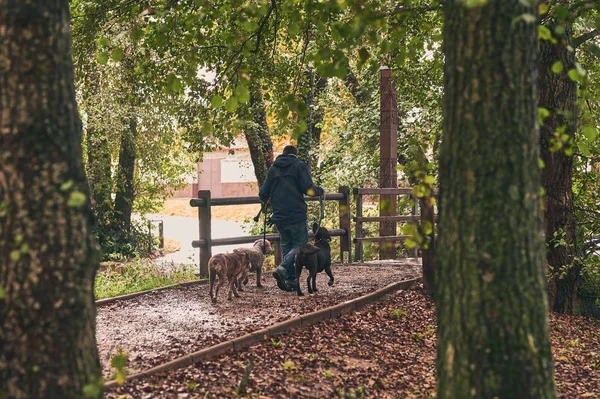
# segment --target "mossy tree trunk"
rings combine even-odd
[[[266,112],[264,101],[260,92],[257,90],[251,93],[248,111],[253,122],[245,129],[245,136],[249,149],[257,180],[259,186],[262,185],[266,178],[268,169],[274,162],[272,141],[270,137],[269,130],[267,123]]]
[[[524,14],[538,15],[535,5],[525,6],[520,0],[488,0],[486,5],[468,8],[463,0],[450,0],[445,3],[445,79],[443,136],[440,157],[440,214],[436,253],[435,289],[438,326],[437,398],[554,398],[553,365],[548,335],[547,304],[540,190],[541,174],[538,164],[539,150],[537,119],[537,24],[525,21]]]
[[[117,224],[116,228],[124,234],[129,233],[131,229],[131,219],[135,192],[134,191],[134,182],[136,154],[137,124],[134,111],[131,116],[127,121],[121,137],[121,145],[119,157],[119,164],[117,174],[117,181],[114,211],[114,220]]]
[[[0,386],[0,398],[83,398],[85,386],[95,387],[97,396],[101,395],[100,369],[95,338],[95,313],[93,283],[98,261],[98,249],[92,234],[92,215],[82,158],[81,127],[75,97],[71,51],[69,1],[65,0],[0,0],[0,26],[2,41],[0,48]]]
[[[304,119],[307,127],[306,131],[298,137],[298,157],[306,163],[310,170],[317,166],[322,126],[324,119],[324,109],[318,106],[318,102],[319,98],[325,89],[327,83],[327,79],[320,76],[312,70],[305,73],[307,93],[304,97],[304,101],[308,108],[307,116]]]
[[[577,106],[576,83],[569,78],[567,72],[575,67],[575,54],[567,48],[573,45],[572,27],[567,25],[564,36],[558,38],[556,43],[546,40],[540,40],[540,65],[539,84],[540,90],[539,107],[547,109],[550,113],[540,128],[541,157],[545,165],[543,172],[543,183],[546,194],[544,201],[544,225],[547,247],[547,257],[550,278],[549,287],[550,310],[562,313],[573,314],[578,302],[578,287],[581,280],[581,265],[575,261],[576,249],[576,233],[572,185],[573,169],[573,158],[572,154],[577,122]],[[558,61],[562,62],[563,70],[559,73],[552,72],[552,66]],[[551,20],[546,26],[552,30],[554,24]],[[556,130],[563,130],[559,135],[555,136]]]

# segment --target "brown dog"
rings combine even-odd
[[[261,279],[262,268],[265,256],[271,253],[271,243],[267,240],[261,240],[256,240],[251,248],[242,248],[234,249],[233,253],[246,253],[249,257],[249,267],[245,268],[240,275],[237,282],[237,288],[239,291],[243,291],[242,286],[242,281],[244,285],[248,283],[248,272],[256,271],[256,286],[262,288]]]
[[[227,280],[229,283],[228,301],[232,299],[232,292],[235,297],[239,297],[236,287],[236,282],[238,277],[247,266],[249,263],[249,258],[247,253],[231,253],[229,254],[218,254],[213,256],[209,261],[209,266],[210,295],[212,303],[216,303],[219,289]],[[220,278],[216,288],[213,296],[213,289],[216,277],[217,275]]]

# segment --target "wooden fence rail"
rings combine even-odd
[[[199,239],[192,241],[192,246],[200,250],[200,275],[208,275],[208,262],[212,254],[212,246],[218,246],[251,243],[258,239],[262,239],[263,235],[244,236],[212,239],[211,210],[212,206],[226,206],[248,204],[261,204],[260,197],[211,198],[210,190],[199,190],[197,199],[190,199],[190,206],[198,208],[199,230]],[[351,262],[351,238],[350,215],[350,191],[348,187],[341,186],[338,193],[325,194],[324,201],[337,201],[339,210],[339,229],[330,230],[331,236],[340,237],[340,258],[344,263],[344,253],[347,252],[347,262]],[[269,233],[265,237],[274,243],[275,263],[281,263],[281,250],[279,244],[279,234]],[[304,196],[305,201],[318,201],[320,197],[312,197]],[[313,236],[313,232],[309,232],[309,237]]]

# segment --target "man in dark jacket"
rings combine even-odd
[[[265,202],[270,201],[273,211],[271,221],[275,224],[280,235],[280,241],[283,258],[282,262],[273,274],[280,289],[287,291],[292,291],[296,289],[294,265],[294,260],[297,249],[308,241],[307,216],[307,206],[302,195],[321,196],[325,192],[322,188],[313,185],[309,170],[306,164],[297,158],[298,150],[293,146],[285,146],[283,154],[278,157],[268,172],[267,178],[261,187],[259,194],[261,201]]]

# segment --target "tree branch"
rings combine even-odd
[[[600,35],[600,31],[597,29],[593,29],[595,30],[590,31],[579,36],[573,39],[573,48],[577,48],[582,44],[591,39]]]

